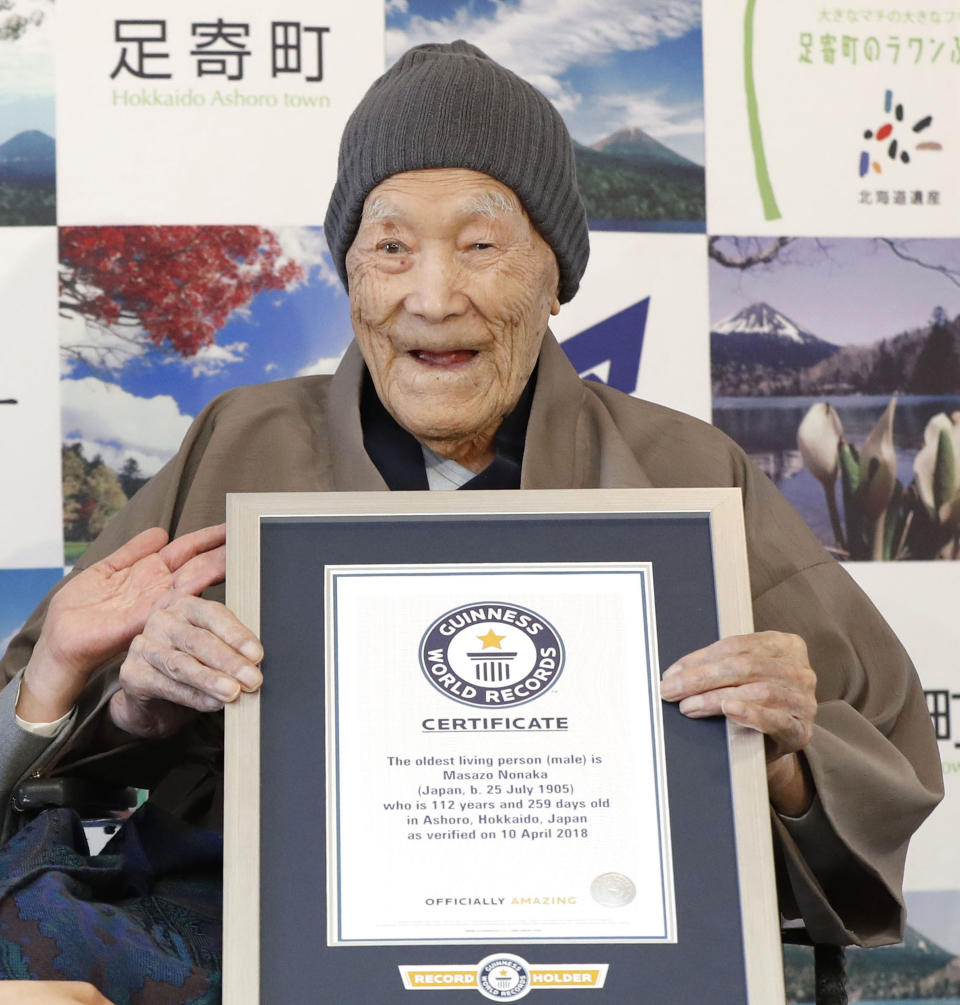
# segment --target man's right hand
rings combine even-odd
[[[258,639],[222,604],[186,594],[173,593],[169,602],[157,604],[140,633],[132,642],[119,674],[121,689],[111,698],[110,713],[115,725],[133,735],[152,738],[168,735],[179,728],[192,711],[216,711],[237,698],[242,691],[255,692],[263,681],[258,665],[264,653]]]

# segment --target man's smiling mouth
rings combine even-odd
[[[417,349],[409,351],[409,355],[418,361],[430,366],[443,367],[450,367],[464,364],[470,362],[477,354],[477,350],[465,349],[455,349],[436,351]]]

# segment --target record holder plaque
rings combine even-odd
[[[224,1001],[231,1005],[367,1002],[450,1002],[531,1000],[546,1005],[561,990],[560,1005],[701,1002],[761,1005],[784,1000],[762,740],[759,735],[720,720],[689,720],[659,698],[659,676],[676,658],[726,635],[751,631],[752,619],[738,489],[396,493],[254,494],[228,496],[228,603],[265,643],[264,688],[228,707],[226,744]]]

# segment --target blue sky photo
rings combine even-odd
[[[351,337],[347,297],[334,271],[319,228],[281,228],[275,230],[285,253],[303,266],[306,279],[285,290],[264,292],[255,296],[246,310],[235,312],[216,336],[216,342],[190,358],[154,348],[143,338],[134,346],[75,318],[62,318],[60,336],[63,347],[82,345],[92,368],[65,351],[61,388],[63,434],[66,442],[82,441],[87,459],[100,454],[106,463],[117,470],[127,458],[134,457],[143,473],[152,476],[175,451],[194,416],[216,395],[232,387],[319,372],[331,372]]]
[[[59,581],[63,574],[63,568],[35,569],[0,569],[0,655],[4,652],[13,636],[23,624],[36,605],[53,585]]]
[[[473,0],[461,4],[447,0],[387,0],[387,63],[392,63],[404,50],[418,43],[464,38],[536,85],[558,107],[575,139],[588,146],[623,128],[637,127],[697,164],[704,164],[701,0],[677,0],[669,4],[647,0]]]

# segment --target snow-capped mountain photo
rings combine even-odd
[[[758,367],[772,367],[779,372],[799,370],[813,365],[839,351],[840,347],[804,329],[792,319],[765,302],[751,304],[714,325],[711,331],[711,357],[715,383],[721,372],[738,370],[742,366],[749,365],[755,375]]]

